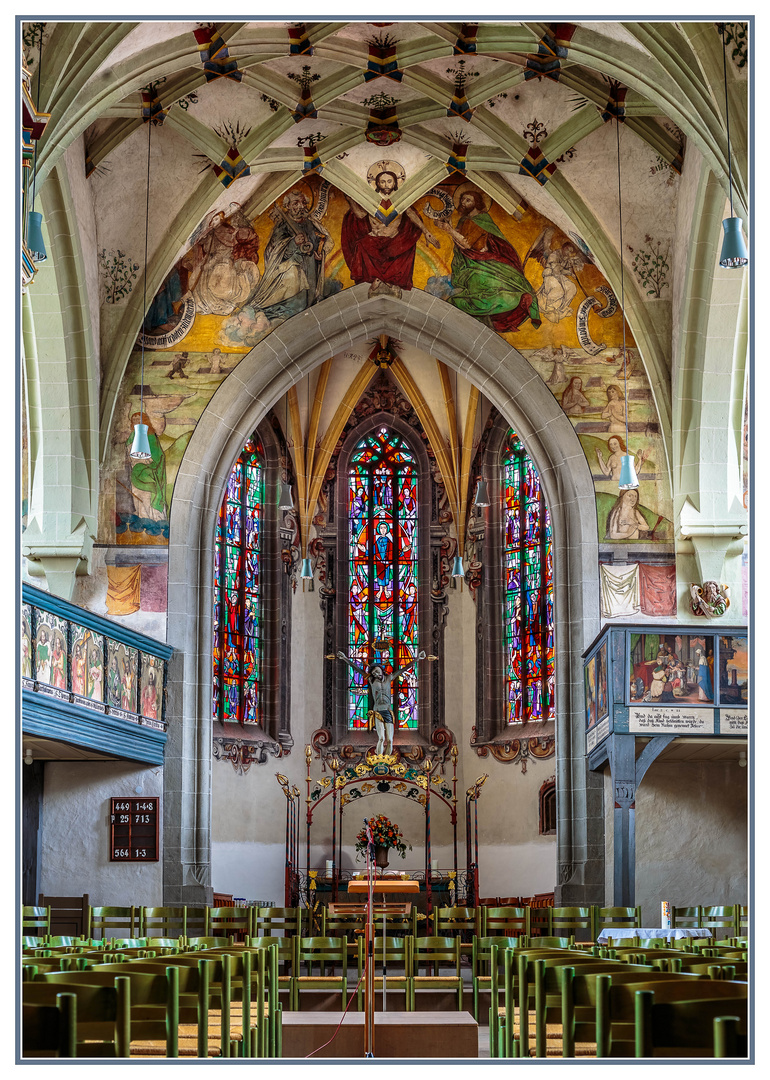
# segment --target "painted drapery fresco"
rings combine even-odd
[[[539,373],[574,424],[594,477],[600,543],[646,545],[673,542],[672,504],[663,462],[663,444],[651,391],[639,354],[626,327],[626,360],[623,364],[623,327],[618,303],[580,236],[566,236],[526,203],[512,217],[458,173],[399,213],[391,199],[408,177],[399,162],[382,158],[370,166],[365,178],[380,199],[376,214],[369,213],[320,177],[310,174],[252,220],[236,202],[204,219],[154,299],[119,393],[108,468],[104,472],[100,540],[119,546],[166,546],[175,476],[196,424],[219,385],[251,348],[287,319],[343,289],[366,282],[370,295],[421,288],[492,327],[521,352]],[[165,587],[160,566],[142,564],[140,575],[123,557],[109,567],[108,613],[121,614],[140,609],[158,610],[152,593]],[[146,346],[142,420],[148,425],[152,459],[136,464],[127,457],[134,423],[140,419],[140,341]],[[632,453],[641,483],[638,492],[618,493],[620,458]]]

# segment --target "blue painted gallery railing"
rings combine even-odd
[[[24,583],[22,587],[20,642],[23,734],[62,740],[75,745],[104,750],[115,755],[154,764],[161,764],[166,740],[165,699],[167,664],[173,648]]]

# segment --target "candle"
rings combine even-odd
[[[432,859],[431,862],[431,867],[433,871],[437,870],[438,866],[438,860],[436,859]]]
[[[326,860],[326,876],[333,876],[333,860]]]
[[[666,929],[671,929],[671,902],[665,901],[661,901],[661,928]]]

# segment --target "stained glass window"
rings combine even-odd
[[[505,719],[508,724],[554,719],[554,632],[553,609],[552,534],[550,516],[537,472],[517,435],[511,431],[506,441],[503,458],[504,595]]]
[[[417,461],[411,449],[400,435],[383,426],[362,438],[352,453],[348,478],[349,597],[348,656],[365,669],[373,662],[381,663],[386,674],[403,667],[418,655],[418,596]],[[418,682],[413,667],[393,683],[394,728],[418,728]],[[348,667],[348,728],[366,728],[369,696],[364,677]]]
[[[213,695],[213,716],[221,721],[242,724],[257,723],[260,718],[259,694],[260,676],[260,561],[263,515],[264,455],[259,441],[254,437],[246,443],[229,477],[216,528],[214,562]]]

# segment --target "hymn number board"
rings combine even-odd
[[[110,827],[110,861],[146,862],[158,861],[158,829],[159,797],[118,798],[111,798]]]

